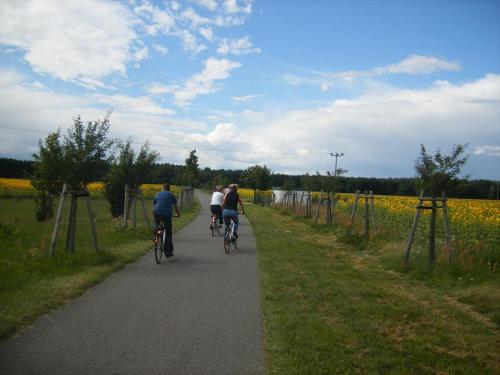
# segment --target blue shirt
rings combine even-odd
[[[175,197],[170,191],[164,191],[157,193],[153,201],[154,207],[154,215],[161,215],[171,219],[172,215],[172,205],[178,202]]]

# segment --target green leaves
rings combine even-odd
[[[461,157],[465,151],[466,145],[454,145],[450,155],[445,155],[439,149],[434,156],[427,153],[425,146],[422,143],[420,155],[416,162],[415,167],[422,188],[434,196],[440,195],[442,191],[446,191],[457,179],[462,167],[466,163],[468,156]]]

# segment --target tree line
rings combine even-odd
[[[343,175],[343,169],[334,174],[292,175],[274,173],[266,166],[255,165],[243,170],[200,168],[196,150],[191,151],[185,161],[185,166],[158,162],[159,153],[153,150],[147,141],[137,152],[132,146],[132,140],[110,139],[109,134],[111,113],[107,112],[103,120],[83,122],[79,115],[73,119],[73,126],[63,135],[60,129],[51,133],[43,140],[39,140],[39,151],[33,154],[33,161],[0,158],[0,177],[29,178],[36,190],[37,218],[41,221],[53,216],[53,202],[62,189],[63,184],[69,185],[73,191],[84,191],[90,182],[101,181],[105,183],[105,194],[110,204],[112,214],[116,217],[123,213],[123,190],[125,185],[136,190],[141,184],[168,182],[175,185],[199,187],[210,189],[217,185],[226,186],[230,183],[236,183],[243,187],[264,190],[274,187],[280,187],[286,190],[298,190],[338,192],[352,192],[356,190],[371,190],[378,195],[403,195],[416,196],[422,187],[428,193],[439,195],[445,189],[448,197],[487,199],[498,199],[498,182],[487,180],[470,180],[457,178],[461,168],[468,160],[463,155],[466,146],[454,145],[451,155],[445,155],[438,150],[434,155],[428,154],[423,144],[415,166],[417,178],[380,178],[348,177]]]
[[[419,189],[418,178],[389,178],[336,176],[336,192],[350,193],[356,190],[373,190],[375,194],[413,196],[418,195]],[[256,185],[250,175],[249,170],[215,169],[206,167],[198,171],[197,180],[192,182],[195,186],[209,189],[219,184],[225,186],[232,182],[237,183],[244,188],[252,188]],[[291,175],[276,173],[271,173],[268,182],[264,188],[279,187],[286,189],[301,189],[317,191],[323,190],[327,191],[333,177],[327,174],[319,174]],[[456,184],[447,189],[449,197],[475,199],[497,199],[498,181],[483,179],[468,180],[464,179],[459,179]],[[183,173],[184,165],[177,165],[169,163],[160,163],[156,162],[151,165],[151,173],[145,178],[143,183],[155,183],[159,184],[167,181],[175,185],[190,184],[187,177]],[[24,178],[29,179],[33,174],[34,160],[20,160],[9,158],[0,158],[0,177],[9,178]],[[104,181],[108,172],[107,168],[99,177],[99,181]]]

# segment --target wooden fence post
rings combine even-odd
[[[334,193],[333,195],[332,193],[332,223],[333,225],[336,221],[336,208],[337,198]]]
[[[436,201],[434,196],[433,195],[433,200],[431,201],[432,205],[431,218],[430,226],[429,239],[429,261],[430,263],[434,263],[436,259],[436,251],[435,247],[436,233]]]
[[[423,202],[423,189],[420,193],[419,202],[416,208],[416,213],[413,222],[412,229],[409,236],[406,248],[404,254],[405,262],[408,262],[409,257],[411,248],[413,243],[420,215],[420,207],[422,206]]]
[[[144,217],[144,219],[149,229],[151,227],[149,219],[145,205],[144,198],[142,192],[141,192],[139,197],[140,199],[141,204]]]
[[[123,218],[124,222],[123,224],[126,229],[127,226],[128,215],[129,207],[129,190],[128,185],[125,185],[124,200],[124,211]]]
[[[351,214],[351,227],[353,226],[356,214],[358,201],[360,192],[359,190],[356,190],[355,200],[353,206]]]
[[[453,256],[451,247],[449,246],[450,242],[451,235],[450,232],[448,214],[447,203],[447,199],[445,191],[443,191],[442,194],[442,200],[443,218],[444,226],[445,242],[447,246],[448,244],[448,262],[451,263],[452,261]]]
[[[75,248],[76,230],[77,196],[75,191],[71,191],[71,203],[68,224],[68,229],[66,245],[66,250],[74,252]]]
[[[327,196],[327,213],[326,211],[327,219],[327,224],[330,225],[332,224],[332,214],[331,210],[332,206],[331,201],[331,193],[329,192]]]
[[[132,206],[132,225],[135,230],[137,226],[136,203],[136,191],[133,191],[132,194],[131,202]]]
[[[67,188],[67,184],[64,184],[59,203],[56,218],[55,224],[51,240],[51,242],[49,250],[49,256],[54,256],[59,229],[62,217],[62,215]]]
[[[373,191],[370,190],[370,196],[371,210],[372,216],[371,214],[372,220],[372,225],[374,230],[376,231],[377,229],[376,219],[374,203],[374,198]]]
[[[369,236],[369,208],[368,193],[369,192],[365,191],[364,198],[365,203],[364,216],[364,235],[367,239]]]
[[[318,204],[315,216],[315,224],[319,223],[318,222],[320,208],[322,200],[323,191],[321,191],[318,200]]]
[[[91,228],[93,243],[95,250],[95,251],[99,251],[98,246],[97,235],[95,221],[95,216],[92,209],[90,199],[90,195],[86,195],[85,198],[88,213],[89,221]]]

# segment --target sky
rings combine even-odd
[[[265,164],[276,173],[300,174],[333,171],[335,159],[329,154],[342,153],[337,166],[347,170],[346,176],[385,177],[413,177],[421,143],[432,153],[438,150],[449,154],[454,144],[467,144],[468,162],[462,172],[473,178],[500,179],[500,1],[488,0],[353,1],[341,0],[121,0],[1,0],[0,11],[0,157],[30,159],[48,133],[61,128],[64,133],[78,114],[85,122],[103,118],[107,110],[112,110],[110,136],[122,139],[130,138],[137,149],[148,140],[152,148],[160,153],[160,161],[182,165],[191,150],[196,149],[201,167],[236,169]]]

